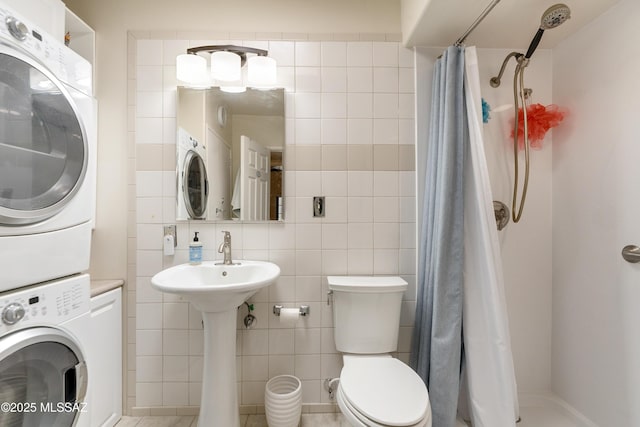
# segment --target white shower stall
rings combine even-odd
[[[506,294],[516,374],[524,423],[535,410],[527,409],[545,406],[571,420],[579,427],[640,426],[640,264],[629,264],[621,258],[621,249],[628,244],[640,244],[640,180],[637,173],[640,162],[640,132],[636,125],[640,111],[640,49],[637,25],[640,20],[640,4],[635,0],[623,0],[552,48],[537,50],[525,74],[525,85],[533,90],[533,102],[545,105],[555,103],[569,112],[560,126],[548,134],[541,150],[532,151],[530,186],[522,219],[518,224],[511,223],[499,233],[504,269]],[[513,62],[508,66],[501,88],[490,88],[489,79],[496,75],[505,56],[513,50],[524,51],[527,46],[515,46],[511,49],[478,48],[482,97],[491,105],[491,118],[485,126],[485,148],[494,198],[511,207],[513,176],[512,144],[509,137],[513,120]],[[441,48],[416,48],[416,65],[418,178],[424,167],[433,63],[442,52]],[[418,180],[418,207],[424,191],[424,184]],[[568,5],[580,14],[580,3]]]

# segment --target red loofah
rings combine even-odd
[[[541,149],[543,140],[548,130],[558,126],[565,117],[566,112],[560,110],[558,106],[554,104],[546,106],[539,104],[533,104],[527,107],[527,117],[528,137],[531,148]],[[518,114],[518,141],[520,149],[524,149],[524,115],[521,107]],[[511,133],[511,139],[514,135],[514,129]]]

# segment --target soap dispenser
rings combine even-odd
[[[189,246],[189,260],[190,264],[195,265],[202,263],[202,245],[199,241],[198,234],[200,233],[196,231],[192,242]]]

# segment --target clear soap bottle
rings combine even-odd
[[[189,246],[189,260],[190,264],[195,265],[202,263],[202,245],[199,241],[198,234],[200,233],[196,231],[193,240]]]

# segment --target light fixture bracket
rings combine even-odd
[[[242,46],[230,45],[209,45],[205,46],[193,47],[187,49],[187,54],[197,54],[201,52],[205,52],[210,53],[221,51],[231,52],[237,54],[241,59],[241,66],[245,65],[247,59],[246,55],[247,53],[254,54],[258,56],[268,56],[268,51],[266,50]]]

